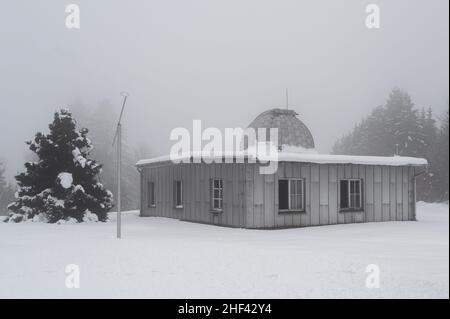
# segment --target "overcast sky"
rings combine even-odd
[[[77,0],[67,1],[55,0],[25,1],[0,1],[0,159],[6,163],[9,179],[22,168],[26,139],[31,139],[37,130],[45,131],[55,109],[68,106],[78,97],[90,106],[109,98],[119,110],[121,99],[119,92],[127,89],[131,94],[124,122],[131,143],[148,142],[157,156],[170,150],[169,134],[172,128],[179,126],[191,128],[193,119],[202,119],[205,126],[224,127],[246,127],[260,112],[273,107],[284,107],[286,87],[290,93],[290,105],[311,130],[320,153],[329,152],[336,139],[347,131],[374,107],[384,103],[389,92],[395,85],[409,92],[418,107],[432,107],[438,115],[448,109],[449,63],[448,0],[329,1],[271,0],[172,0],[146,1]],[[81,29],[67,29],[65,25],[65,5],[77,3],[81,11]],[[365,28],[366,6],[369,2],[379,4],[381,11],[381,29]]]

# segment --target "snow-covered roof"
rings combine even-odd
[[[177,160],[186,162],[186,160],[190,160],[191,162],[195,159],[200,159],[214,161],[222,160],[225,158],[249,158],[254,160],[267,161],[290,162],[303,162],[321,164],[348,164],[371,165],[400,166],[424,166],[428,165],[427,160],[423,158],[396,156],[386,157],[388,156],[364,156],[342,155],[321,154],[307,153],[298,153],[282,152],[284,151],[278,153],[277,158],[267,156],[255,155],[257,156],[247,155],[237,155],[233,153],[223,153],[220,155],[202,154],[201,152],[197,153],[187,153],[177,156]],[[167,161],[171,161],[171,157],[168,155],[153,158],[140,160],[135,164],[139,166]]]

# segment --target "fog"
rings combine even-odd
[[[368,29],[365,24],[367,1],[229,0],[210,1],[190,0],[138,1],[84,0],[62,1],[54,0],[0,2],[0,160],[6,163],[8,179],[23,167],[26,140],[31,139],[36,131],[46,131],[56,108],[67,107],[76,99],[93,106],[108,98],[119,111],[121,101],[120,92],[125,90],[130,93],[123,123],[130,144],[148,143],[155,155],[167,153],[172,143],[169,139],[170,130],[179,126],[191,128],[193,119],[201,119],[204,127],[245,127],[260,113],[271,107],[285,107],[285,88],[289,89],[289,104],[313,133],[318,151],[329,152],[337,138],[348,131],[375,106],[383,104],[392,88],[396,86],[407,90],[418,107],[432,107],[437,115],[448,109],[449,63],[448,0],[418,1],[404,0],[374,1],[381,9],[381,29]],[[68,29],[65,25],[65,5],[76,2],[80,8],[81,29]]]

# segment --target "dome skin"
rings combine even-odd
[[[264,112],[257,116],[248,127],[256,129],[261,128],[278,128],[278,140],[279,146],[285,145],[307,149],[314,149],[315,147],[314,141],[311,132],[305,124],[297,118],[298,113],[293,110],[275,108]],[[269,137],[269,133],[267,130],[267,138]]]

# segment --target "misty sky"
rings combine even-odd
[[[390,90],[396,86],[407,90],[418,107],[432,106],[438,116],[448,108],[449,64],[448,0],[329,1],[271,0],[171,0],[147,1],[75,0],[67,1],[55,0],[0,1],[0,159],[6,163],[9,179],[22,168],[26,145],[22,142],[33,137],[36,130],[46,131],[55,109],[68,106],[78,97],[90,106],[108,98],[119,110],[121,101],[120,92],[127,89],[131,94],[123,123],[131,143],[147,142],[157,156],[170,150],[169,134],[172,128],[179,126],[191,128],[193,119],[202,119],[204,126],[227,127],[246,127],[260,112],[273,107],[285,107],[285,87],[290,90],[290,105],[311,130],[320,152],[329,152],[336,139],[349,130],[374,107],[384,103]],[[365,6],[370,3],[379,4],[381,11],[381,30],[367,29],[365,25]],[[81,12],[81,28],[77,30],[65,28],[65,6],[70,3],[79,4]]]

